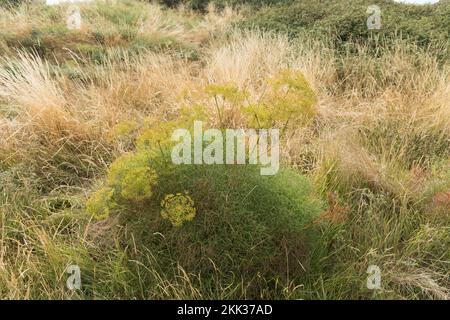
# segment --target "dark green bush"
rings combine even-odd
[[[241,27],[248,28],[256,27],[266,30],[286,32],[292,37],[297,37],[307,33],[320,37],[324,35],[331,36],[337,47],[345,47],[346,43],[354,43],[371,41],[375,37],[394,38],[403,37],[415,42],[424,47],[444,43],[448,46],[450,35],[450,4],[417,6],[401,4],[388,0],[382,0],[375,2],[381,8],[381,22],[382,26],[380,30],[368,30],[366,23],[369,14],[366,13],[368,6],[375,4],[370,0],[351,0],[329,1],[305,0],[303,1],[284,2],[271,6],[266,6],[241,23]]]
[[[227,5],[233,6],[234,7],[238,6],[245,5],[249,6],[253,8],[259,8],[266,5],[271,5],[279,3],[291,3],[296,0],[159,0],[159,3],[168,7],[175,7],[182,4],[187,6],[189,8],[202,11],[207,7],[209,3],[212,3],[218,7],[221,8]]]
[[[184,5],[185,5],[189,8],[197,10],[204,10],[208,4],[212,0],[159,0],[159,3],[170,8],[173,8],[183,4]]]

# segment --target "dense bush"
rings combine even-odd
[[[154,197],[146,202],[122,204],[123,221],[133,233],[133,237],[139,248],[147,248],[152,251],[161,264],[173,268],[178,264],[187,272],[201,275],[203,281],[209,282],[221,272],[220,281],[223,286],[230,282],[243,280],[255,290],[260,281],[282,280],[285,285],[288,278],[298,280],[303,274],[302,266],[308,268],[310,261],[310,253],[313,237],[312,231],[304,227],[318,214],[318,206],[310,200],[310,190],[307,180],[292,171],[283,171],[272,177],[262,177],[256,167],[246,166],[208,166],[182,165],[170,168],[158,168],[159,175],[158,184],[154,189]],[[165,205],[172,198],[179,199],[176,205]],[[131,243],[133,239],[129,238],[127,242]],[[260,287],[256,292],[263,292]]]
[[[259,8],[265,5],[271,5],[279,3],[291,3],[295,0],[159,0],[160,3],[168,7],[175,7],[181,5],[185,5],[189,8],[197,10],[203,10],[211,3],[220,8],[222,8],[227,5],[235,7],[243,5],[249,6],[253,8]]]
[[[435,6],[419,6],[399,4],[388,0],[378,1],[377,5],[381,8],[381,30],[369,30],[366,25],[369,14],[365,13],[368,7],[374,3],[372,1],[364,0],[320,1],[308,0],[306,1],[295,1],[291,3],[282,3],[272,6],[266,6],[240,24],[244,27],[258,27],[264,29],[285,32],[292,36],[300,36],[305,33],[314,34],[318,36],[330,35],[337,46],[344,46],[348,42],[366,41],[368,39],[381,36],[397,38],[401,36],[412,40],[423,46],[435,44],[449,39],[450,33],[448,26],[450,22],[450,4],[443,4]]]
[[[185,5],[189,8],[197,10],[204,10],[210,1],[211,0],[159,0],[159,3],[170,8],[176,7],[180,5]]]

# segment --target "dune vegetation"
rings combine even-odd
[[[80,30],[66,27],[68,4],[47,7],[42,1],[0,1],[0,299],[450,299],[450,70],[449,37],[450,5],[447,1],[431,6],[413,6],[378,0],[382,13],[382,30],[368,30],[366,24],[368,1],[221,0],[213,1],[174,1],[100,0],[79,4],[82,21]],[[171,135],[175,128],[187,128],[200,119],[210,128],[280,128],[280,170],[275,176],[262,176],[257,165],[175,165],[170,161]],[[80,266],[82,288],[70,291],[66,285],[69,265]],[[381,269],[381,289],[367,288],[367,269],[372,264]]]

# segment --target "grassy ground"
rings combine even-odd
[[[212,299],[270,298],[279,299],[450,299],[450,70],[448,60],[448,28],[434,17],[448,13],[448,4],[420,9],[383,2],[389,9],[389,18],[397,14],[405,21],[396,28],[388,22],[386,34],[369,34],[365,28],[365,11],[345,17],[349,24],[336,23],[338,9],[320,2],[286,3],[264,6],[254,16],[247,8],[215,10],[211,5],[205,12],[192,11],[187,7],[167,8],[143,2],[128,0],[81,4],[82,29],[70,30],[65,27],[66,6],[48,7],[38,4],[21,4],[0,14],[0,297],[12,299]],[[277,176],[265,179],[250,166],[174,167],[168,165],[163,152],[156,155],[145,147],[147,140],[162,142],[167,131],[194,117],[214,128],[252,127],[243,109],[260,105],[263,116],[268,109],[272,126],[284,128],[280,149],[282,169]],[[197,213],[179,226],[170,224],[171,210],[160,202],[178,191],[188,195],[182,205]],[[81,267],[82,290],[68,291],[66,268],[74,263]],[[366,288],[367,268],[372,264],[381,268],[382,286],[378,291]],[[285,122],[280,110],[301,104],[296,121]],[[272,83],[300,88],[296,95],[283,96]],[[320,8],[321,19],[298,18],[295,12],[314,12]],[[314,99],[305,99],[305,90],[314,90]],[[309,23],[291,24],[289,19],[297,20]],[[357,40],[341,34],[358,34]],[[395,36],[403,31],[412,37]]]

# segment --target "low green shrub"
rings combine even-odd
[[[102,17],[111,22],[119,26],[123,26],[125,25],[133,27],[137,27],[139,23],[145,18],[144,13],[142,9],[142,5],[135,2],[127,1],[122,1],[112,6],[107,3],[101,2],[97,2],[94,8],[94,12],[98,14]]]
[[[111,164],[105,185],[92,194],[87,203],[87,211],[99,220],[114,216],[128,231],[123,240],[128,245],[138,246],[139,252],[148,250],[154,256],[165,275],[170,275],[178,266],[190,274],[197,275],[205,285],[212,284],[225,287],[230,283],[245,283],[247,297],[261,297],[262,292],[274,292],[286,286],[292,281],[299,281],[311,263],[311,250],[315,245],[315,230],[313,221],[321,211],[321,203],[314,198],[310,184],[306,178],[289,169],[282,169],[273,176],[262,176],[258,165],[217,165],[173,164],[170,156],[174,142],[170,140],[173,130],[179,128],[191,128],[193,121],[203,119],[208,113],[191,107],[190,112],[182,112],[176,120],[144,126],[136,140],[137,150],[123,155]],[[260,105],[265,108],[276,107],[270,110],[267,125],[286,126],[289,119],[310,118],[316,100],[316,96],[300,73],[286,71],[271,80],[275,94],[283,88],[293,95],[269,95],[265,104]],[[219,95],[238,104],[244,94],[232,86],[209,85],[205,90],[211,96]]]
[[[366,24],[369,15],[366,11],[369,5],[374,5],[372,1],[364,0],[321,1],[309,0],[305,1],[293,1],[281,2],[271,6],[266,6],[240,23],[243,28],[257,28],[287,33],[292,37],[300,37],[305,34],[314,35],[320,38],[325,36],[331,38],[338,49],[346,50],[346,43],[372,43],[375,48],[379,37],[396,39],[402,37],[415,42],[421,46],[426,47],[432,45],[437,46],[443,42],[449,47],[450,30],[447,26],[450,22],[450,4],[445,4],[432,6],[428,5],[422,6],[399,4],[389,0],[383,0],[376,3],[381,8],[381,30],[369,30]]]
[[[261,176],[257,167],[248,165],[184,165],[174,166],[161,156],[149,160],[145,167],[136,167],[134,156],[140,158],[143,152],[117,160],[111,167],[109,177],[112,183],[96,192],[88,203],[88,209],[102,219],[109,214],[119,216],[122,224],[127,226],[129,234],[124,241],[130,245],[134,243],[140,250],[147,249],[154,255],[161,266],[166,266],[168,273],[179,266],[189,273],[198,275],[207,284],[214,280],[224,286],[228,283],[244,281],[250,290],[246,294],[258,298],[258,292],[275,290],[278,281],[286,285],[288,281],[299,281],[310,264],[310,252],[314,237],[313,229],[307,227],[320,212],[320,204],[312,199],[310,185],[306,179],[290,170],[282,170],[273,177]],[[141,171],[152,172],[149,177]]]

